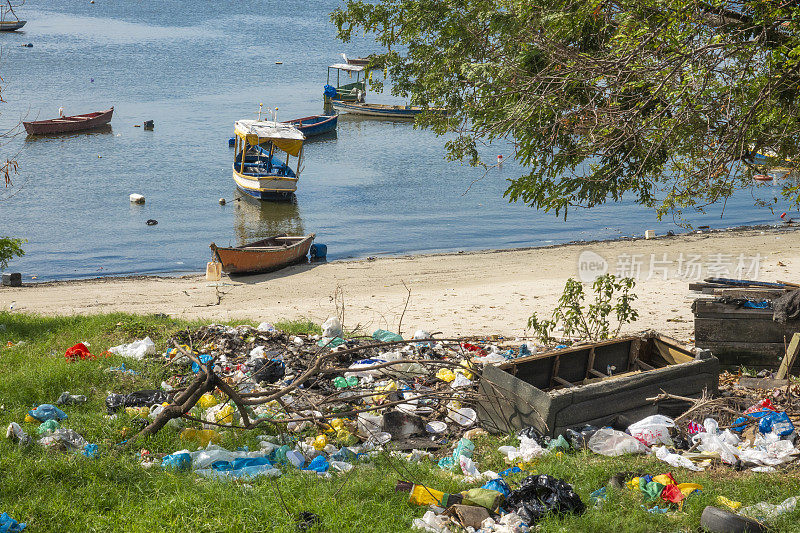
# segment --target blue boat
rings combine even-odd
[[[260,200],[289,199],[296,190],[300,171],[304,134],[292,125],[271,121],[249,120],[240,120],[235,123],[233,178],[238,188],[243,192]],[[296,170],[290,167],[291,156],[297,158]]]
[[[338,117],[337,113],[332,115],[314,115],[283,122],[285,124],[289,124],[294,126],[302,132],[307,138],[319,135],[333,131],[337,128]]]

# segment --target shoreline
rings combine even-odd
[[[624,236],[612,239],[600,239],[548,244],[538,246],[454,251],[395,253],[380,254],[361,258],[346,258],[336,259],[318,264],[330,264],[368,262],[380,259],[405,258],[411,259],[444,256],[457,256],[491,254],[509,252],[523,252],[554,249],[577,246],[585,246],[609,243],[647,241],[656,242],[661,240],[686,238],[698,235],[731,234],[759,231],[779,233],[789,233],[800,230],[800,225],[789,225],[761,224],[759,225],[737,226],[728,228],[693,230],[688,232],[669,235],[660,235],[647,239],[643,236]],[[205,276],[204,272],[200,271],[195,273],[186,273],[171,275],[166,272],[150,274],[128,274],[75,278],[69,278],[43,281],[23,282],[23,287],[36,287],[87,282],[91,281],[96,282],[119,280],[176,279],[192,279]]]
[[[112,277],[27,284],[23,288],[0,287],[0,309],[30,313],[46,315],[66,315],[120,312],[148,314],[163,313],[177,318],[219,321],[252,320],[256,321],[309,320],[319,323],[344,311],[345,328],[360,327],[367,335],[378,328],[398,331],[408,337],[418,329],[454,336],[497,334],[512,338],[524,335],[532,312],[549,318],[568,277],[578,278],[579,259],[587,252],[605,262],[610,273],[638,261],[635,307],[640,319],[623,329],[623,333],[652,329],[687,342],[694,340],[691,304],[696,295],[688,290],[688,282],[707,277],[707,269],[719,266],[721,257],[727,260],[731,269],[748,257],[757,259],[757,271],[739,276],[732,272],[720,277],[751,277],[767,281],[800,281],[800,233],[793,228],[748,228],[682,234],[670,237],[572,243],[546,247],[375,258],[371,260],[340,260],[327,263],[294,265],[276,272],[231,279],[226,276],[219,282],[206,282],[203,274],[171,278],[155,276]],[[676,270],[682,264],[698,267],[690,278]]]

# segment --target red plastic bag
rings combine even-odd
[[[676,503],[676,504],[682,501],[686,497],[679,488],[675,485],[665,485],[661,495],[662,500],[669,502]]]
[[[68,349],[65,353],[65,358],[70,362],[74,362],[79,358],[82,360],[89,358],[94,358],[95,356],[91,354],[86,346],[82,343],[79,343]]]

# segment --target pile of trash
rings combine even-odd
[[[6,438],[17,441],[22,447],[35,443],[51,449],[80,453],[87,457],[96,457],[98,450],[97,445],[89,443],[86,439],[73,429],[62,427],[63,422],[68,419],[68,415],[54,404],[42,404],[29,411],[25,418],[24,423],[37,424],[35,431],[39,438],[35,440],[16,422],[11,422],[7,428]],[[86,402],[86,397],[82,395],[72,395],[68,391],[62,393],[55,403],[64,406],[75,406]]]

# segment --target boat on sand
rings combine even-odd
[[[221,248],[212,243],[210,247],[215,256],[222,265],[222,270],[229,274],[251,274],[274,271],[305,260],[316,234],[300,236],[290,236],[282,234],[233,248]]]

